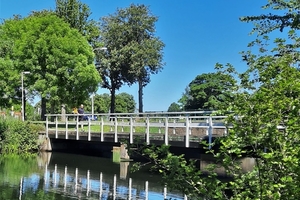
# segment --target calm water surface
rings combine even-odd
[[[176,200],[185,199],[182,194],[171,191],[161,185],[159,176],[153,175],[145,171],[141,171],[133,173],[130,172],[131,164],[127,162],[113,163],[111,159],[78,155],[59,153],[43,153],[36,157],[25,157],[14,155],[0,155],[0,200],[21,199],[39,200],[43,199],[52,200],[89,199],[108,199],[117,200],[123,199],[154,200],[169,199]]]

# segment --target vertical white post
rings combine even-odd
[[[49,127],[48,116],[46,116],[46,136],[48,139],[49,131]]]
[[[78,168],[76,168],[75,171],[75,192],[74,190],[75,194],[77,193],[78,185]]]
[[[76,119],[76,140],[79,140],[79,117],[77,114]]]
[[[54,171],[54,176],[53,174],[54,178],[54,187],[56,187],[57,183],[57,164],[55,164]]]
[[[20,181],[20,185],[19,196],[19,200],[23,199],[22,198],[23,184],[23,177],[21,177]]]
[[[23,81],[24,83],[23,78],[23,72],[21,72],[21,90],[22,96],[21,94],[22,102],[22,106],[21,104],[22,110],[21,108],[22,121],[24,121],[24,85]]]
[[[87,191],[86,194],[87,198],[89,196],[90,188],[90,172],[91,171],[87,170],[87,184],[86,182],[87,186],[86,184]]]
[[[102,143],[104,140],[104,120],[102,115],[101,117],[101,126],[100,124],[101,128],[100,139]]]
[[[146,144],[149,145],[150,143],[150,134],[149,136],[150,132],[150,121],[149,116],[147,116],[146,121]]]
[[[190,144],[189,139],[189,117],[187,114],[186,119],[186,133],[185,138],[186,136],[185,140],[186,138],[185,143],[185,147],[189,147],[189,142]]]
[[[118,133],[117,135],[118,131],[117,128],[118,130],[118,121],[116,120],[118,120],[116,116],[115,118],[115,129],[114,138],[114,142],[117,143],[118,141]]]
[[[130,144],[133,144],[133,116],[130,116]]]
[[[164,143],[165,141],[165,145],[168,145],[168,140],[169,142],[168,135],[168,117],[165,117],[165,136],[164,141],[165,139]]]
[[[210,116],[209,119],[209,149],[211,149],[212,138],[213,130],[212,120],[212,116]]]
[[[67,166],[65,166],[64,177],[64,191],[66,191],[67,181]]]
[[[164,190],[164,199],[167,199],[167,187],[165,185]]]
[[[147,180],[145,183],[145,200],[148,200],[148,195],[149,197],[148,193],[149,189],[148,190],[149,184]]]
[[[129,178],[129,182],[128,191],[128,199],[132,199],[132,178]]]
[[[58,138],[58,116],[56,116],[55,119],[55,138]]]
[[[116,181],[117,183],[117,177],[115,173],[114,177],[113,188],[113,199],[117,198],[116,197],[116,193],[117,185]]]
[[[103,175],[101,171],[100,173],[100,177],[99,182],[100,186],[99,191],[99,199],[102,199],[102,196],[103,184],[102,185]]]
[[[88,141],[92,140],[91,139],[91,121],[89,117],[88,119]]]
[[[66,125],[65,138],[68,139],[68,116],[66,116],[65,125]]]

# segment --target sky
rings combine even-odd
[[[152,14],[158,17],[156,24],[156,29],[155,36],[160,38],[165,45],[163,52],[163,61],[165,64],[162,71],[151,76],[151,81],[144,89],[143,102],[144,106],[143,111],[166,111],[172,102],[176,102],[181,98],[183,93],[190,82],[195,79],[197,75],[216,72],[214,68],[216,63],[226,64],[230,63],[240,72],[244,71],[247,67],[241,58],[239,52],[247,50],[247,44],[257,36],[249,34],[254,24],[239,21],[240,16],[259,15],[264,12],[261,7],[267,3],[267,0],[157,0],[81,0],[81,2],[87,4],[90,8],[92,13],[91,18],[98,21],[100,18],[116,13],[117,9],[129,7],[132,4],[143,4],[148,6]],[[28,16],[31,11],[37,11],[45,9],[55,9],[55,0],[0,0],[0,20],[11,18],[14,14],[19,14],[23,17]],[[138,107],[138,84],[131,86],[123,86],[117,93],[125,92],[129,94],[133,95]],[[109,93],[108,89],[99,89],[96,94]]]

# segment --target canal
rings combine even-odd
[[[7,200],[11,199],[34,200],[48,199],[53,200],[88,199],[110,199],[114,200],[125,199],[153,200],[170,199],[174,200],[185,199],[183,194],[174,191],[170,191],[160,183],[160,177],[145,171],[131,172],[132,163],[127,162],[115,163],[110,159],[106,158],[51,152],[47,153],[42,153],[37,156],[5,155],[0,155],[0,199]]]

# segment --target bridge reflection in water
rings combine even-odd
[[[147,199],[151,200],[160,199],[187,199],[187,197],[178,193],[168,192],[167,187],[163,187],[159,182],[159,177],[148,173],[143,172],[131,173],[129,172],[130,166],[130,162],[112,163],[110,159],[78,155],[74,155],[59,153],[43,153],[38,165],[44,168],[44,173],[42,178],[44,181],[44,191],[51,191],[64,196],[81,199]]]
[[[167,189],[160,184],[160,177],[149,173],[148,171],[139,171],[135,173],[130,173],[130,168],[131,164],[127,162],[113,163],[110,159],[97,157],[59,153],[52,153],[42,153],[38,158],[38,163],[39,169],[29,177],[28,176],[21,178],[20,183],[19,199],[26,199],[26,193],[28,197],[28,192],[41,190],[47,193],[55,194],[55,200],[84,199],[139,199],[152,200],[171,199],[184,200],[189,199],[184,195]],[[244,158],[240,160],[241,162],[241,167],[244,172],[252,171],[255,163],[253,158]],[[204,171],[208,164],[215,162],[212,158],[202,157],[199,168]],[[226,179],[228,176],[222,168],[219,168],[216,173]]]

